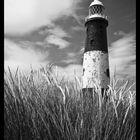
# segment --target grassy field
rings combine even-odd
[[[88,119],[88,123],[83,122],[83,98],[81,88],[81,82],[76,76],[74,83],[63,79],[59,79],[53,74],[49,68],[47,69],[38,70],[35,74],[32,70],[29,74],[24,74],[18,70],[14,73],[11,72],[10,69],[4,73],[4,139],[7,140],[136,140],[136,92],[133,88],[134,84],[128,85],[129,82],[127,81],[119,86],[120,87],[116,86],[119,81],[114,79],[112,79],[107,93],[109,97],[107,101],[101,95],[100,89],[96,85],[95,88],[97,94],[93,93],[93,103],[94,105],[91,110],[93,115],[89,119],[87,111],[86,114]],[[89,131],[89,127],[92,123],[92,129]]]

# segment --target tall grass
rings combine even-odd
[[[83,118],[83,99],[82,92],[80,89],[81,84],[80,80],[76,77],[74,83],[61,79],[61,80],[56,77],[50,69],[43,69],[43,68],[34,73],[33,69],[29,74],[24,74],[17,70],[14,74],[10,69],[4,73],[4,139],[7,140],[136,140],[136,107],[135,102],[136,92],[131,90],[132,85],[128,87],[128,81],[119,87],[116,87],[118,81],[113,79],[110,85],[107,93],[109,97],[107,101],[100,95],[100,90],[96,84],[95,86],[97,94],[93,93],[93,105],[90,114],[92,111],[92,115],[89,120],[89,116],[87,111],[84,117],[88,117],[88,123],[85,123]],[[89,127],[92,123],[92,128],[89,132]]]

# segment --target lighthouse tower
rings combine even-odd
[[[101,88],[102,89],[107,89],[107,87],[110,81],[109,67],[108,54],[107,36],[107,32],[106,29],[108,25],[108,21],[106,15],[105,17],[104,11],[105,9],[103,4],[99,0],[95,0],[90,4],[89,9],[89,14],[86,18],[85,20],[86,32],[86,38],[84,54],[83,61],[83,90],[89,89],[93,89],[95,84],[99,85]]]

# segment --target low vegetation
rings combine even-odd
[[[10,69],[4,73],[4,139],[7,140],[136,140],[136,94],[135,90],[131,90],[134,84],[128,86],[128,81],[118,87],[116,86],[119,80],[112,79],[107,94],[109,98],[106,100],[104,96],[102,98],[101,94],[100,89],[96,84],[95,87],[96,92],[93,92],[93,106],[90,113],[91,115],[89,120],[87,111],[84,120],[83,117],[84,112],[83,107],[83,98],[81,88],[81,82],[76,76],[74,83],[63,79],[59,79],[52,73],[50,69],[43,68],[34,73],[33,69],[29,74],[24,74],[18,70],[14,74]],[[88,123],[85,123],[86,117],[88,118]],[[89,131],[89,125],[91,129]]]

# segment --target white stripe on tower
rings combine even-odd
[[[107,88],[107,84],[108,85],[110,80],[108,75],[109,73],[109,66],[108,57],[108,53],[107,53],[100,51],[89,51],[84,53],[83,68],[83,88],[93,88],[96,83],[98,85],[102,88]]]

